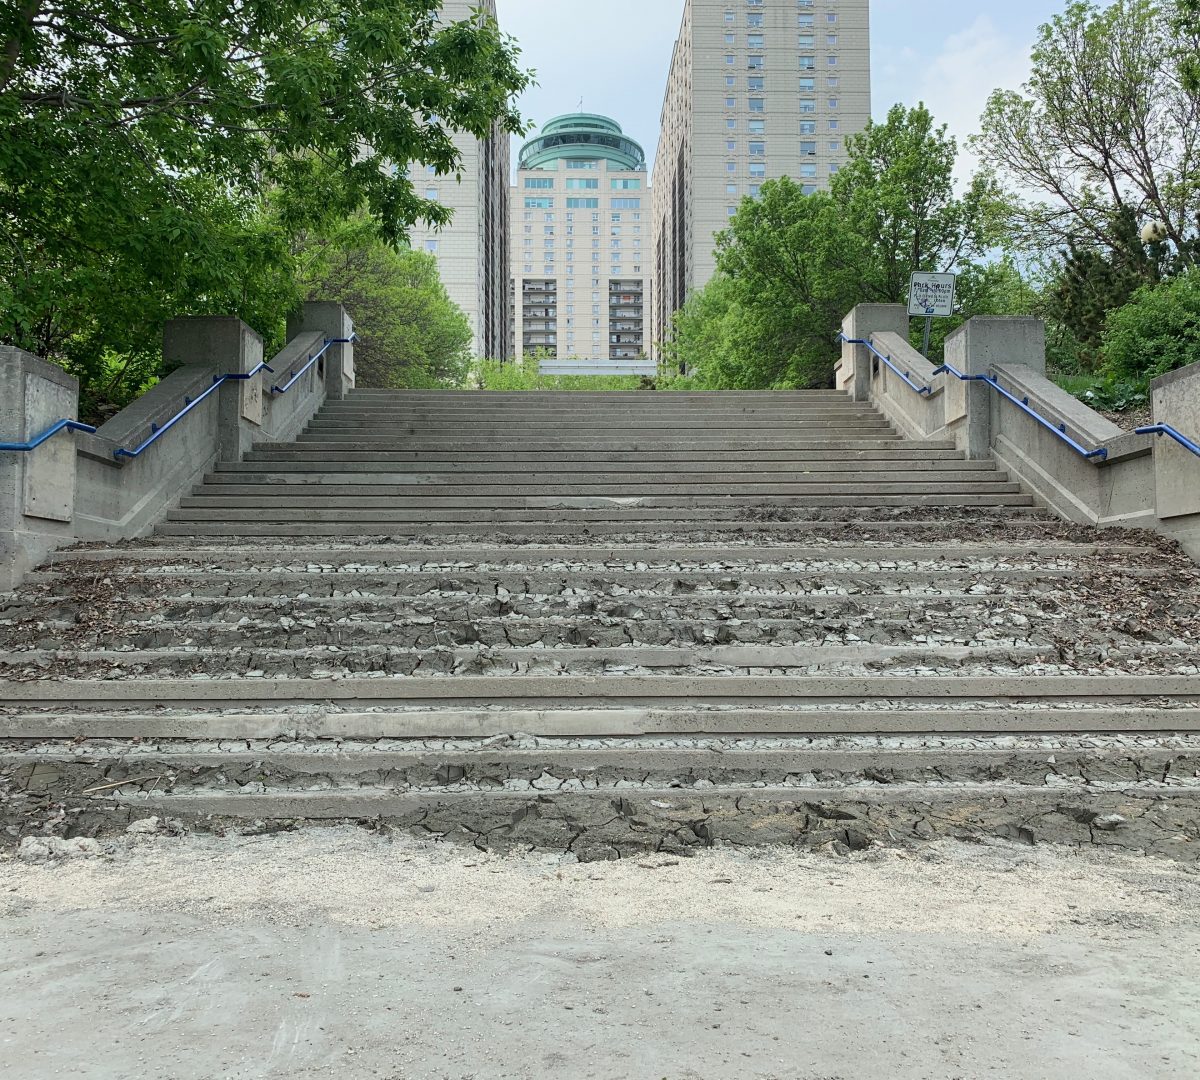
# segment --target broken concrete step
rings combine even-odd
[[[287,551],[264,550],[260,545],[207,544],[179,546],[164,540],[148,540],[118,547],[90,546],[53,552],[46,562],[50,566],[102,563],[114,574],[157,573],[169,567],[184,575],[211,570],[305,571],[337,573],[498,571],[503,572],[548,572],[562,569],[580,573],[626,571],[680,574],[692,571],[715,573],[948,570],[1065,569],[1087,566],[1096,561],[1105,566],[1126,566],[1161,571],[1172,566],[1192,571],[1194,564],[1180,553],[1168,559],[1161,548],[1133,543],[1071,542],[1042,538],[1035,546],[1024,540],[957,540],[945,550],[877,539],[873,544],[743,544],[734,546],[700,541],[686,545],[625,546],[617,544],[559,545],[498,546],[479,543],[436,548],[423,544],[372,544],[368,550],[357,544],[292,544]],[[53,573],[34,571],[26,581],[54,580]]]
[[[869,786],[747,789],[715,786],[704,791],[650,790],[559,792],[482,792],[397,794],[385,789],[335,793],[198,794],[172,795],[156,791],[131,796],[89,797],[76,827],[85,830],[114,830],[152,814],[183,820],[202,828],[222,829],[249,822],[371,821],[492,850],[535,848],[571,852],[583,861],[656,853],[684,855],[715,844],[833,847],[846,852],[876,843],[923,843],[937,838],[968,839],[992,836],[1033,844],[1044,842],[1130,850],[1192,861],[1197,857],[1193,838],[1200,830],[1200,803],[1194,789],[1149,783],[1112,788],[1094,784],[1078,791],[1004,783],[935,785],[918,783]]]
[[[129,741],[91,740],[0,746],[0,773],[17,792],[63,799],[89,794],[131,795],[152,790],[163,794],[385,790],[396,792],[507,791],[563,792],[589,790],[749,788],[1001,782],[1071,791],[1087,784],[1159,784],[1200,788],[1200,737],[1142,738],[1135,747],[1106,735],[1032,740],[1036,746],[1012,748],[1013,739],[893,739],[823,740],[801,739],[672,740],[671,746],[613,740],[605,747],[563,745],[567,740],[540,740],[536,749],[522,746],[530,739],[488,740],[489,746],[423,748],[418,740],[346,741],[279,740],[214,744],[188,740]]]
[[[633,644],[611,647],[581,645],[539,646],[444,646],[409,648],[388,645],[326,644],[293,649],[273,646],[233,648],[197,644],[164,649],[70,648],[11,650],[0,655],[0,669],[10,677],[86,673],[94,679],[137,681],[202,675],[280,681],[291,678],[322,680],[336,676],[387,679],[412,677],[415,682],[482,676],[486,678],[650,677],[663,672],[676,679],[826,674],[847,679],[885,673],[920,680],[942,677],[1040,676],[1078,671],[1099,679],[1139,674],[1196,678],[1200,673],[1200,649],[1189,645],[1073,646],[1068,654],[1059,645],[1013,646],[998,644],[978,647],[883,645],[718,645],[660,646]]]
[[[530,521],[492,522],[472,535],[468,523],[435,521],[369,523],[325,522],[215,522],[166,520],[154,529],[159,537],[228,538],[241,545],[250,537],[304,538],[358,538],[375,536],[392,540],[402,537],[463,541],[508,540],[515,545],[538,539],[577,540],[583,536],[629,542],[643,542],[654,537],[677,543],[681,534],[696,529],[695,525],[671,528],[662,521]],[[706,539],[748,536],[796,539],[820,536],[852,537],[857,543],[871,536],[928,536],[931,542],[945,542],[949,532],[933,510],[923,519],[824,522],[804,519],[804,511],[780,511],[783,520],[753,520],[707,521],[702,530]],[[1075,530],[1067,524],[1050,520],[1042,509],[1032,507],[975,507],[981,522],[1002,524],[1008,538],[1036,540],[1048,535],[1072,534]]]

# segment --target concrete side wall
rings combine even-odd
[[[1154,483],[1159,514],[1168,533],[1180,541],[1186,549],[1200,557],[1200,458],[1169,438],[1159,437],[1154,446]],[[1155,422],[1170,425],[1194,441],[1200,443],[1200,362],[1162,376],[1152,384],[1152,398]]]
[[[353,328],[340,304],[309,303],[290,323],[291,341],[263,370],[243,379],[227,380],[135,458],[116,456],[117,449],[133,450],[177,415],[189,400],[195,401],[224,374],[249,374],[263,361],[262,339],[237,319],[203,317],[171,321],[164,332],[164,356],[182,365],[93,434],[57,435],[35,451],[0,453],[0,589],[11,589],[52,550],[78,540],[112,541],[143,536],[200,481],[217,460],[238,460],[257,442],[292,441],[329,396],[341,396],[354,386],[353,346],[336,342],[283,394],[272,393],[321,351],[327,340],[352,337]],[[59,368],[16,349],[0,349],[0,434],[20,442],[77,413],[77,384]]]
[[[850,338],[868,340],[920,386],[932,386],[932,393],[919,395],[866,348],[847,343],[835,373],[835,385],[857,400],[870,400],[899,432],[912,439],[951,439],[970,458],[994,458],[1029,492],[1064,519],[1102,526],[1149,528],[1177,539],[1189,553],[1200,560],[1200,458],[1170,439],[1125,432],[1046,378],[1044,326],[1037,319],[988,317],[971,319],[946,339],[946,362],[967,376],[987,375],[1087,450],[1106,450],[1105,458],[1088,459],[985,382],[940,374],[907,342],[904,308],[893,305],[859,305],[843,322],[843,333]],[[1200,363],[1157,379],[1153,388],[1155,418],[1194,439],[1200,436]]]
[[[73,496],[75,485],[75,454],[70,435],[59,434],[31,452],[0,452],[0,591],[11,589],[51,551],[73,539]],[[77,416],[78,382],[61,369],[17,348],[0,347],[0,439],[24,443],[60,420]]]

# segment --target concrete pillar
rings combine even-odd
[[[291,341],[300,334],[320,331],[328,340],[338,342],[331,345],[324,358],[324,367],[327,398],[337,400],[344,397],[355,387],[354,350],[349,340],[354,332],[353,323],[345,309],[340,303],[331,301],[311,301],[303,304],[300,310],[292,314],[287,321],[287,339]]]
[[[944,355],[946,363],[967,375],[989,375],[996,364],[1024,365],[1039,375],[1045,376],[1045,327],[1041,320],[1028,317],[973,317],[946,338]],[[986,383],[974,381],[963,383],[948,375],[947,382],[947,424],[965,417],[965,436],[960,435],[960,444],[970,460],[989,459],[992,447],[993,411],[1005,405]]]
[[[854,340],[869,340],[873,333],[893,332],[908,340],[909,324],[907,309],[902,305],[876,304],[859,304],[843,319],[842,332],[846,338]],[[856,401],[870,401],[872,364],[872,355],[866,347],[843,342],[842,366],[853,367],[854,374],[852,398]]]
[[[165,324],[163,353],[166,361],[180,366],[205,365],[216,375],[248,373],[264,360],[263,338],[238,318],[223,316],[200,316],[172,319]],[[255,427],[262,422],[262,375],[251,379],[226,382],[218,392],[219,461],[240,461],[251,448],[255,438]]]
[[[1154,451],[1157,514],[1160,519],[1195,517],[1195,532],[1200,540],[1200,458],[1172,439],[1164,436],[1156,439]],[[1200,442],[1200,362],[1156,378],[1152,384],[1152,396],[1154,423],[1169,425],[1193,441]]]
[[[75,435],[62,431],[33,451],[0,451],[0,592],[17,586],[25,573],[40,563],[49,552],[74,540],[73,528],[76,461]],[[0,442],[27,442],[61,419],[77,419],[78,383],[61,369],[17,348],[0,347]]]

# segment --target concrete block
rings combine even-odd
[[[17,451],[0,452],[0,592],[14,587],[46,554],[73,539],[75,436],[62,432],[33,452]],[[60,368],[19,349],[0,346],[0,439],[17,442],[28,440],[61,419],[74,419],[77,414],[77,382]]]
[[[859,304],[843,319],[842,332],[845,337],[852,340],[869,340],[874,333],[895,333],[907,339],[909,323],[906,309],[903,305],[871,304]],[[842,358],[839,368],[844,372],[839,381],[839,386],[849,383],[848,370],[853,369],[852,396],[855,401],[870,401],[872,357],[867,347],[844,342]]]
[[[1162,437],[1156,441],[1154,452],[1156,493],[1159,518],[1170,519],[1200,514],[1200,458],[1170,438]],[[1162,376],[1152,384],[1152,399],[1155,422],[1169,425],[1195,441],[1200,441],[1200,362]]]
[[[249,372],[264,359],[263,338],[236,317],[200,316],[169,320],[164,328],[164,359],[169,363],[210,368],[216,374],[241,374]],[[243,418],[259,425],[262,414],[261,379],[228,382],[221,387],[218,425],[219,461],[238,461],[250,449],[256,439],[254,428],[243,424]]]
[[[1045,329],[1042,320],[1023,317],[976,317],[969,320],[948,336],[945,345],[945,361],[967,375],[988,375],[999,365],[1025,367],[1033,374],[1045,376]],[[996,407],[994,391],[984,383],[960,381],[951,376],[946,380],[959,386],[948,388],[946,422],[958,422],[957,440],[969,459],[980,460],[989,456],[994,442],[992,427],[993,411]]]
[[[74,436],[59,434],[25,456],[23,512],[26,517],[69,523],[73,517],[76,465],[76,452]],[[27,373],[24,382],[24,408],[27,437],[45,430],[61,419],[77,416],[78,394],[75,387]]]
[[[332,344],[325,356],[323,364],[327,398],[339,401],[355,388],[354,349],[348,340],[354,333],[353,323],[345,309],[340,303],[329,301],[310,301],[302,305],[301,309],[289,316],[287,323],[287,336],[289,341],[304,333],[320,331],[327,340],[344,343]]]

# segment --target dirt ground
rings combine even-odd
[[[555,856],[494,857],[463,848],[339,828],[239,838],[128,836],[100,855],[30,863],[9,855],[0,859],[0,1075],[14,1079],[57,1077],[156,1080],[283,1078],[602,1078],[642,1080],[899,1080],[973,1078],[1151,1080],[1200,1076],[1200,874],[1195,867],[1125,855],[1014,846],[938,844],[919,852],[876,850],[848,856],[718,850],[685,860],[655,856],[615,863],[577,864]]]

